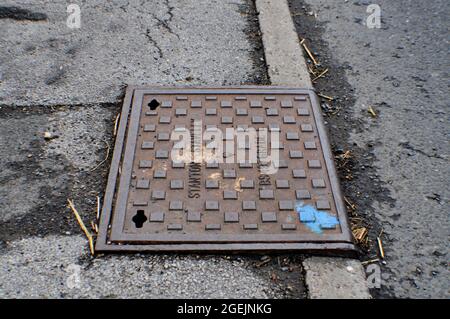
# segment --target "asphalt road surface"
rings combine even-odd
[[[363,224],[370,227],[370,248],[362,249],[361,260],[368,260],[379,257],[375,239],[380,234],[386,257],[381,266],[381,289],[371,289],[374,297],[448,298],[450,285],[448,263],[450,195],[449,186],[450,175],[449,156],[449,87],[448,66],[449,2],[444,0],[430,1],[360,1],[290,0],[291,10],[300,37],[305,39],[324,68],[329,67],[328,75],[316,81],[315,88],[322,93],[336,98],[333,102],[325,102],[323,106],[335,151],[339,154],[347,150],[352,150],[351,168],[340,169],[345,196],[356,204],[355,214],[364,219]],[[373,2],[381,7],[381,28],[367,28],[366,20],[369,15],[365,10]],[[373,117],[367,110],[371,106],[377,116]]]

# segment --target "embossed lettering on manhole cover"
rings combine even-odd
[[[97,251],[198,251],[329,250],[350,251],[354,249],[329,145],[315,94],[311,90],[267,87],[214,88],[135,88],[127,89],[120,122],[102,210],[99,234],[96,246]]]

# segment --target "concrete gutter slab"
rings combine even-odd
[[[310,298],[315,299],[367,299],[371,297],[367,288],[366,282],[360,274],[364,274],[364,270],[361,264],[358,260],[343,258],[321,257],[312,257],[305,260],[303,264],[306,274],[306,282]]]
[[[290,13],[286,0],[257,0],[256,5],[259,15],[259,19],[269,76],[273,85],[288,86],[297,86],[305,88],[313,88],[306,65]]]

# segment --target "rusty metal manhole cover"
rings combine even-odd
[[[96,245],[97,251],[210,251],[315,250],[350,251],[354,249],[331,153],[316,96],[312,90],[266,87],[213,88],[144,88],[134,87],[127,90],[118,131],[102,212],[99,235]]]

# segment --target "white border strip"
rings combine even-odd
[[[312,88],[312,84],[302,52],[298,37],[292,19],[288,5],[286,0],[255,0],[256,6],[259,16],[259,21],[267,66],[269,75],[272,85],[283,86],[296,86],[306,88]]]

